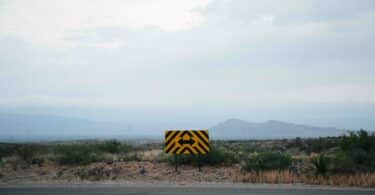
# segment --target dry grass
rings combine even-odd
[[[232,181],[236,182],[253,183],[288,184],[295,183],[299,183],[321,185],[349,186],[366,187],[375,187],[375,173],[361,173],[348,175],[338,174],[327,177],[318,177],[302,175],[300,176],[295,175],[288,171],[279,171],[275,170],[267,171],[261,171],[258,176],[255,172],[242,172],[240,166],[204,166],[200,173],[197,168],[188,165],[180,166],[178,172],[174,172],[174,167],[166,163],[161,163],[149,161],[123,161],[110,164],[103,162],[92,163],[88,165],[80,166],[62,166],[51,161],[45,161],[41,167],[36,165],[30,166],[26,168],[19,168],[15,169],[13,163],[6,163],[0,169],[3,176],[0,180],[0,182],[15,182],[22,183],[32,181],[70,180],[80,182],[78,177],[86,179],[99,179],[103,180],[114,179],[133,181],[162,181],[185,182],[228,182]],[[146,170],[144,174],[140,173],[142,169]]]
[[[326,185],[347,186],[352,186],[371,187],[375,187],[375,173],[357,173],[359,174],[345,175],[334,175],[327,177],[305,177],[301,178],[302,182],[307,184]]]
[[[292,174],[288,171],[281,171],[274,170],[270,171],[264,171],[259,173],[259,175],[258,175],[254,172],[248,173],[241,175],[235,176],[234,181],[237,182],[242,182],[261,183],[270,183],[274,184],[283,183],[294,183],[298,182],[298,177]]]
[[[255,172],[238,175],[234,177],[234,182],[265,183],[277,184],[300,183],[319,185],[324,185],[347,186],[370,187],[375,187],[375,173],[366,173],[347,175],[334,175],[327,177],[317,176],[319,177],[309,177],[303,176],[297,177],[299,176],[294,175],[288,171],[279,171],[274,170],[270,171],[266,171],[260,172],[258,176]]]

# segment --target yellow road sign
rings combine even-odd
[[[176,154],[206,154],[209,150],[209,137],[208,130],[167,130],[165,133],[165,144],[164,151],[165,153]]]

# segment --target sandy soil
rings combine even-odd
[[[43,183],[48,181],[53,182],[82,182],[82,180],[93,181],[102,180],[117,181],[115,180],[130,181],[155,182],[165,181],[172,182],[233,182],[234,176],[241,174],[239,166],[227,167],[202,167],[200,172],[197,167],[185,166],[179,166],[177,173],[174,167],[169,165],[166,163],[156,163],[145,161],[143,162],[118,162],[109,164],[104,162],[91,164],[86,166],[62,166],[52,163],[45,163],[40,166],[35,165],[26,167],[15,167],[11,164],[4,165],[1,171],[1,175],[0,183],[16,183],[39,182]]]

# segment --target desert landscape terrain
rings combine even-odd
[[[375,136],[369,132],[362,130],[338,137],[285,139],[273,140],[224,140],[212,141],[210,145],[210,152],[206,155],[170,155],[163,152],[163,142],[102,140],[87,140],[31,143],[4,143],[0,145],[1,156],[0,181],[1,185],[18,184],[76,184],[88,182],[109,181],[117,183],[138,182],[161,183],[159,182],[182,183],[218,182],[223,183],[259,183],[282,184],[307,184],[341,186],[375,187],[374,158]]]

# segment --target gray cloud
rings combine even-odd
[[[44,45],[17,35],[0,35],[0,83],[0,90],[4,92],[0,96],[0,104],[4,106],[47,106],[59,107],[70,106],[86,108],[143,108],[147,106],[161,108],[165,107],[178,110],[192,107],[197,109],[186,109],[192,115],[202,111],[204,107],[230,110],[231,115],[257,109],[275,118],[284,116],[277,111],[292,107],[296,110],[307,107],[323,107],[345,108],[349,103],[352,107],[346,111],[356,110],[366,116],[374,114],[354,107],[361,105],[374,105],[375,99],[374,86],[375,58],[372,54],[375,49],[375,6],[373,1],[240,1],[224,1],[216,0],[204,7],[191,10],[204,18],[203,22],[185,29],[173,32],[166,31],[156,25],[136,28],[126,25],[98,26],[69,30],[56,42],[64,45]],[[348,121],[349,116],[340,116],[345,110],[333,109],[332,114],[343,121]],[[305,113],[301,120],[312,121],[325,124],[324,119],[319,120]],[[296,111],[291,117],[299,118],[301,113]],[[242,117],[255,117],[255,115],[238,114]],[[173,120],[184,120],[185,115]],[[353,120],[353,124],[358,124],[358,118]],[[227,115],[216,116],[223,119]],[[71,45],[65,49],[64,44]],[[316,112],[320,109],[309,109]]]

